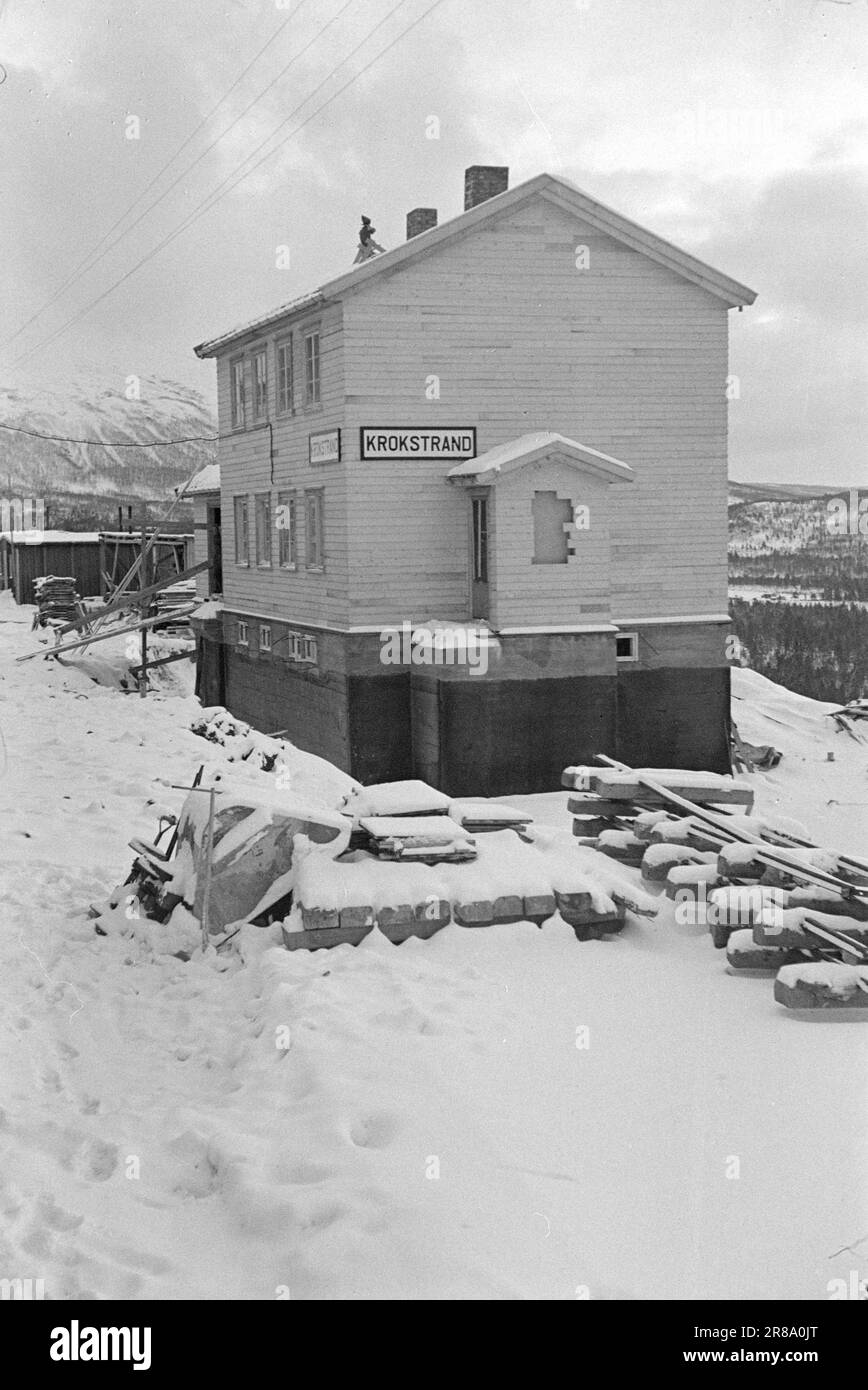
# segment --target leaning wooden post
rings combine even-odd
[[[202,921],[202,947],[204,952],[207,947],[209,932],[210,899],[215,801],[215,790],[213,786],[209,790],[209,812],[205,858],[205,878],[203,894]]]
[[[140,698],[145,698],[147,691],[147,628],[142,627],[140,637],[140,667],[139,688]],[[143,514],[142,519],[139,586],[141,590],[145,590],[147,586],[146,563],[147,565],[146,504],[143,504]],[[146,620],[148,603],[143,596],[141,603],[141,611],[140,615],[142,623]]]

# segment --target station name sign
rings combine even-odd
[[[413,427],[362,427],[360,431],[360,458],[369,460],[390,459],[436,459],[455,461],[476,457],[476,427],[419,428]]]
[[[341,461],[341,430],[337,428],[332,430],[311,434],[309,438],[309,464],[314,464]]]

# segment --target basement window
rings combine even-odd
[[[272,631],[270,625],[259,625],[259,646],[261,651],[270,652],[272,649]]]
[[[248,624],[240,620],[237,625],[237,642],[239,646],[249,646],[249,639]]]
[[[638,645],[638,633],[629,633],[616,636],[616,660],[624,662],[630,661],[634,662],[639,660]]]

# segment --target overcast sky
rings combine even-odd
[[[383,246],[403,241],[405,212],[418,205],[437,206],[441,221],[462,210],[464,166],[474,163],[508,164],[513,185],[543,170],[563,173],[582,188],[759,291],[755,306],[731,317],[731,365],[742,391],[731,407],[731,475],[739,479],[868,484],[863,436],[866,390],[867,0],[439,0],[0,0],[0,164],[4,174],[0,341],[6,342],[101,245],[105,247],[178,177],[167,196],[0,353],[0,384],[47,382],[91,370],[110,381],[154,373],[194,385],[213,398],[213,365],[194,358],[192,344],[317,286],[352,263],[360,212],[371,215]],[[133,268],[238,172],[278,126],[268,159],[137,270]],[[51,343],[49,338],[123,276],[124,281]],[[344,92],[341,86],[397,39],[393,46]],[[144,194],[118,230],[106,234],[140,194]],[[224,101],[245,67],[267,43],[265,51]]]

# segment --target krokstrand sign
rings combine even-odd
[[[362,427],[360,431],[360,457],[367,460],[386,459],[437,459],[454,462],[476,456],[476,427]]]

